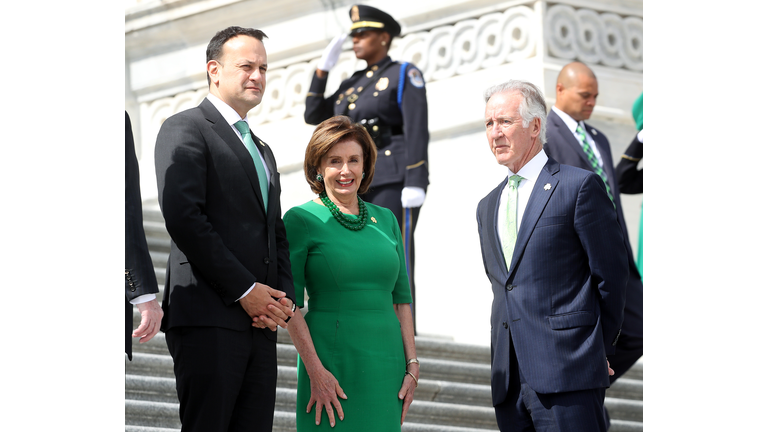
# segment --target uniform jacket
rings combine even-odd
[[[375,65],[356,72],[349,78],[343,81],[338,89],[328,98],[324,97],[328,77],[321,79],[314,74],[307,99],[304,117],[307,123],[315,125],[335,115],[347,115],[354,122],[376,118],[384,125],[392,127],[392,139],[385,139],[379,147],[372,186],[396,183],[427,189],[428,181],[428,145],[429,139],[426,91],[423,75],[414,65],[409,64],[401,76],[401,63],[393,61],[389,56]],[[398,87],[402,79],[403,84],[402,99],[398,105]]]
[[[125,240],[125,249],[126,339],[126,353],[131,360],[132,356],[132,348],[133,306],[130,301],[144,294],[158,293],[158,287],[154,267],[150,256],[143,226],[143,222],[138,161],[136,155],[130,119],[126,111],[125,116]]]
[[[253,160],[236,133],[206,98],[199,106],[174,115],[165,121],[158,135],[155,153],[156,171],[160,206],[172,241],[167,270],[163,304],[164,315],[161,328],[165,331],[176,326],[211,326],[242,330],[251,328],[251,318],[236,301],[256,281],[287,293],[288,298],[295,299],[290,266],[288,244],[281,216],[279,175],[273,153],[268,146],[252,134],[254,141],[270,169],[269,208],[265,209]],[[277,333],[265,330],[274,341]]]
[[[555,393],[607,387],[609,383],[606,355],[613,352],[623,318],[628,263],[623,253],[623,242],[614,211],[600,178],[594,173],[561,164],[550,158],[539,175],[521,221],[510,268],[506,267],[498,234],[498,213],[500,193],[505,190],[507,178],[480,202],[477,209],[477,220],[484,267],[493,289],[491,322],[492,374],[492,395],[494,406],[504,401],[508,393],[520,385],[519,372],[533,390],[540,393]]]

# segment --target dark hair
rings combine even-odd
[[[216,33],[210,41],[206,50],[206,65],[209,61],[214,60],[219,61],[222,55],[222,46],[230,39],[237,36],[242,35],[250,36],[262,42],[263,38],[267,37],[263,31],[251,28],[244,28],[237,26],[231,26]],[[209,87],[211,82],[210,76],[207,75]]]
[[[324,121],[317,126],[306,148],[304,166],[305,178],[314,193],[319,194],[324,190],[324,181],[316,179],[322,158],[330,151],[333,146],[343,141],[351,140],[357,142],[363,149],[363,171],[365,175],[358,190],[359,194],[366,193],[374,177],[374,169],[377,156],[377,148],[364,126],[352,122],[348,117],[339,115]]]

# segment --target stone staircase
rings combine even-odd
[[[421,365],[419,386],[402,428],[402,432],[479,432],[498,431],[491,402],[490,381],[490,348],[453,342],[449,340],[416,336],[416,346]],[[132,362],[126,359],[125,394],[125,432],[178,432],[180,428],[172,360],[166,346],[164,334],[160,332],[149,342],[141,345],[134,341]],[[607,391],[605,403],[611,417],[611,432],[642,432],[643,406],[643,367],[642,359]],[[295,432],[296,369],[297,355],[287,331],[278,328],[278,383],[273,432]],[[144,225],[161,292],[161,298],[170,243],[158,206],[145,204]],[[140,316],[134,307],[134,328],[139,324]]]

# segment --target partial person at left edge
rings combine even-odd
[[[127,111],[125,117],[125,274],[125,282],[126,304],[125,309],[126,329],[125,333],[126,337],[125,353],[132,361],[132,337],[140,337],[140,343],[145,343],[152,339],[159,330],[163,312],[156,298],[156,294],[159,290],[144,231],[140,187],[138,161],[136,156],[131,124]],[[133,321],[133,308],[135,304],[141,313],[141,323],[132,333]]]
[[[164,316],[162,326],[174,365],[182,431],[266,432],[272,430],[277,381],[276,330],[278,325],[285,327],[293,312],[295,299],[285,227],[281,218],[279,173],[271,148],[255,135],[249,126],[247,113],[261,102],[266,87],[267,55],[262,41],[266,36],[261,30],[230,26],[212,36],[206,51],[206,69],[210,92],[198,106],[168,117],[158,133],[155,156],[159,203],[171,241],[163,303]]]

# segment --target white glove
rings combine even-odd
[[[319,61],[317,68],[326,72],[328,72],[337,62],[341,53],[343,44],[347,37],[347,33],[343,33],[333,39],[325,49]]]
[[[637,134],[637,138],[639,142],[643,143],[643,130],[640,130]]]
[[[426,194],[425,189],[418,187],[406,187],[402,190],[401,199],[402,207],[406,208],[421,207],[425,200]]]

